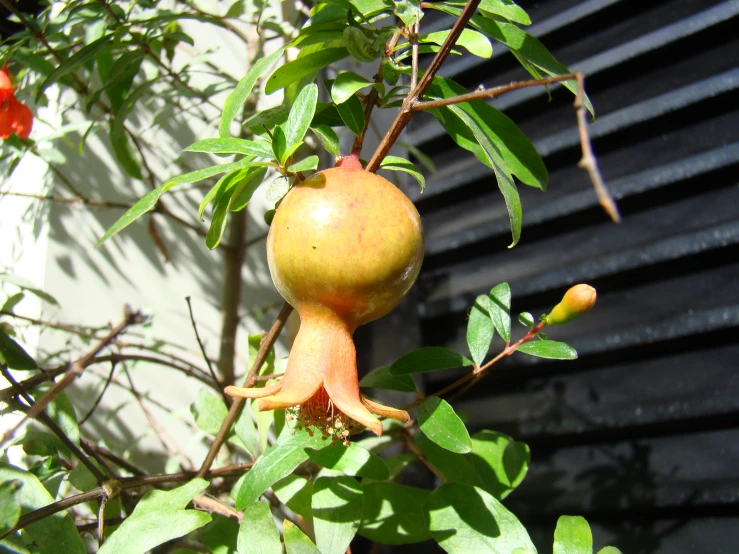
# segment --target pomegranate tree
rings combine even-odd
[[[300,314],[301,326],[292,349],[284,377],[278,383],[262,388],[226,388],[228,395],[260,399],[259,410],[297,407],[296,414],[301,425],[319,428],[324,434],[345,440],[349,433],[350,419],[381,435],[383,426],[373,413],[407,422],[408,412],[383,406],[362,396],[359,390],[355,348],[352,336],[357,327],[387,314],[397,305],[413,284],[419,272],[423,256],[423,239],[420,218],[413,204],[398,188],[384,178],[364,171],[349,157],[346,165],[319,172],[293,188],[277,209],[267,240],[268,261],[272,278],[279,292]]]

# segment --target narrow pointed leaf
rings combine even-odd
[[[292,106],[287,120],[283,126],[287,147],[302,142],[309,128],[315,114],[318,96],[318,88],[316,84],[312,83],[303,88],[296,98]]]
[[[473,55],[484,58],[490,58],[493,53],[493,48],[489,39],[483,34],[477,31],[470,29],[464,29],[462,32],[455,45],[466,49]],[[440,46],[444,43],[450,32],[449,30],[439,31],[419,36],[419,43],[432,43]]]
[[[316,544],[321,554],[344,554],[349,546],[357,531],[361,518],[363,506],[362,493],[362,486],[352,477],[344,476],[320,477],[315,482],[312,503]]]
[[[420,406],[418,412],[419,427],[422,433],[432,441],[443,448],[461,454],[472,452],[472,443],[466,428],[451,406],[444,400],[438,397],[430,396]]]
[[[577,359],[577,353],[573,347],[565,343],[551,340],[541,340],[537,341],[531,341],[520,345],[516,350],[533,356],[551,359],[572,360]]]
[[[423,175],[416,165],[402,157],[388,155],[383,160],[380,165],[379,169],[382,169],[394,171],[401,171],[409,174],[415,178],[421,187],[421,192],[423,193],[425,186],[425,179]]]
[[[259,59],[239,82],[236,87],[227,98],[225,102],[219,126],[219,133],[220,137],[225,138],[230,136],[230,125],[251,93],[258,79],[267,72],[269,68],[283,53],[285,47],[281,47],[265,57]]]
[[[220,154],[243,154],[257,157],[272,158],[272,150],[270,142],[262,140],[258,141],[234,138],[211,138],[198,141],[185,149],[186,152],[198,152]]]
[[[0,354],[9,368],[20,370],[31,370],[39,368],[31,356],[27,354],[25,350],[0,327]]]
[[[491,301],[489,297],[485,295],[479,295],[470,311],[466,333],[466,339],[472,358],[476,365],[480,366],[488,352],[495,330],[490,313],[491,307]]]
[[[511,341],[511,320],[510,316],[511,296],[510,286],[506,283],[501,283],[493,288],[490,293],[489,297],[492,303],[490,313],[495,327],[497,331],[506,342]]]
[[[270,94],[300,79],[305,76],[318,71],[329,65],[338,61],[349,55],[347,49],[342,47],[335,47],[333,48],[328,48],[308,54],[284,65],[278,68],[269,78],[266,83],[265,92]]]

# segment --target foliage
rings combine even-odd
[[[531,461],[528,446],[493,430],[470,430],[445,394],[477,380],[496,362],[519,351],[534,356],[564,360],[577,358],[573,348],[540,333],[547,324],[525,313],[518,318],[529,330],[515,343],[511,326],[511,287],[501,282],[471,305],[466,336],[469,354],[430,346],[409,353],[363,377],[362,387],[414,393],[415,420],[409,425],[385,422],[384,437],[355,440],[344,446],[293,424],[283,411],[261,413],[247,403],[228,405],[221,392],[234,373],[205,371],[161,346],[151,347],[153,361],[196,376],[204,385],[190,411],[198,437],[217,450],[228,440],[228,460],[211,470],[212,458],[197,472],[175,472],[177,461],[171,456],[164,475],[148,475],[129,460],[129,452],[113,453],[84,439],[74,397],[61,392],[83,371],[117,349],[117,337],[146,318],[132,311],[112,329],[67,329],[86,340],[87,352],[74,351],[72,364],[32,356],[23,348],[14,307],[26,293],[54,302],[47,294],[10,275],[0,275],[12,290],[3,301],[0,335],[0,367],[9,385],[1,397],[9,412],[37,419],[37,426],[18,424],[2,437],[5,462],[8,449],[22,449],[24,466],[0,465],[0,549],[11,552],[146,552],[162,545],[163,551],[264,552],[343,554],[357,534],[383,544],[407,544],[435,540],[446,552],[517,553],[537,552],[523,525],[501,502],[523,481]],[[206,12],[192,3],[77,1],[52,4],[37,14],[14,13],[20,30],[4,41],[0,51],[21,84],[18,93],[42,106],[55,103],[63,115],[60,129],[44,137],[9,136],[1,151],[8,176],[25,155],[40,157],[61,177],[65,162],[57,144],[76,138],[79,152],[94,133],[105,134],[117,162],[135,184],[146,183],[151,190],[126,210],[98,241],[101,245],[148,213],[172,218],[165,193],[188,184],[205,183],[197,216],[201,221],[210,207],[209,229],[178,221],[200,232],[208,249],[222,248],[228,221],[244,210],[260,187],[275,209],[291,187],[334,157],[360,155],[373,110],[430,111],[456,142],[490,168],[509,213],[513,247],[520,239],[523,215],[518,185],[546,189],[547,170],[531,143],[513,122],[485,101],[485,90],[464,102],[455,99],[468,91],[452,80],[433,75],[419,96],[412,87],[425,79],[416,54],[438,54],[442,63],[452,24],[466,6],[458,0],[422,4],[415,0],[328,0],[314,4],[295,26],[278,18],[278,5],[255,0],[237,0],[222,14]],[[549,75],[578,95],[577,82],[525,28],[531,20],[512,0],[483,0],[451,49],[488,59],[500,45],[507,47],[536,80]],[[246,74],[235,79],[209,60],[174,65],[175,48],[194,43],[182,26],[191,20],[243,38],[252,62]],[[146,106],[152,127],[163,128],[168,119],[194,117],[205,104],[221,112],[216,136],[198,139],[175,159],[167,159],[145,138],[133,115]],[[592,553],[590,528],[583,518],[563,515],[554,534],[554,553]],[[281,376],[286,360],[275,360],[271,339],[250,338],[251,387]],[[407,173],[424,189],[426,173],[407,158],[388,155],[389,145],[363,164],[373,169]],[[423,397],[413,377],[421,373],[463,369],[466,374],[444,390]],[[446,29],[420,34],[422,19],[427,8],[453,15]],[[429,491],[402,483],[410,469],[433,474],[436,487]],[[158,178],[149,166],[152,157],[175,170],[169,178]],[[97,528],[97,544],[88,538],[89,526],[75,524],[76,516],[86,516]],[[258,99],[279,91],[282,103],[261,109]],[[189,167],[193,153],[213,156],[206,167]],[[359,62],[373,64],[373,80],[353,71]],[[77,202],[89,203],[68,180],[62,179]],[[100,396],[112,382],[117,361],[109,356],[112,368]],[[503,344],[497,356],[488,355],[497,335]],[[150,226],[151,236],[166,256],[166,247]],[[212,98],[228,90],[222,109]],[[54,388],[43,387],[59,375]]]

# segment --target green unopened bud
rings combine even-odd
[[[549,314],[545,316],[544,321],[549,325],[566,323],[590,310],[595,305],[597,294],[594,288],[586,284],[579,284],[570,288],[565,294],[561,302],[556,306],[552,310]]]
[[[362,30],[356,27],[348,26],[343,30],[343,41],[345,46],[351,55],[360,62],[371,62],[379,57],[380,52],[374,48],[372,42],[365,34]]]

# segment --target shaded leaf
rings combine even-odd
[[[336,133],[332,128],[326,125],[319,124],[311,127],[313,132],[321,144],[327,152],[334,156],[338,156],[340,147],[338,135]]]
[[[389,478],[389,471],[383,460],[365,448],[351,441],[347,447],[336,443],[332,444],[318,450],[308,450],[310,460],[322,467],[335,470],[351,476],[359,476],[371,479],[382,480]]]
[[[248,504],[244,510],[244,516],[240,526],[237,541],[237,554],[282,554],[280,535],[276,527],[269,505],[263,502],[256,501]]]
[[[520,238],[522,222],[522,211],[520,198],[507,166],[494,144],[476,121],[458,106],[451,104],[448,108],[466,124],[478,142],[493,168],[499,188],[505,200],[510,222],[513,241],[508,248],[515,246]]]
[[[271,129],[276,125],[284,123],[286,121],[290,111],[290,106],[284,104],[282,105],[265,109],[249,117],[243,125],[252,131],[256,134],[264,133],[264,128]]]
[[[573,347],[565,343],[551,340],[542,340],[538,341],[532,341],[522,344],[516,350],[533,356],[550,359],[572,360],[577,359],[577,353]]]
[[[0,483],[0,534],[4,534],[15,526],[21,514],[21,507],[19,494],[19,490],[22,486],[23,482],[19,480],[9,480]]]
[[[535,320],[532,314],[527,312],[523,312],[518,315],[518,320],[521,324],[530,329],[535,325]]]
[[[295,474],[291,474],[272,485],[273,491],[279,500],[294,512],[308,519],[313,519],[311,506],[313,491],[313,482]]]
[[[36,543],[42,552],[63,552],[67,554],[85,554],[85,548],[73,520],[65,510],[49,516],[38,522],[28,525],[24,529],[30,539]],[[53,503],[55,499],[46,489],[39,479],[33,474],[15,467],[8,464],[0,463],[0,482],[11,481],[19,481],[23,484],[18,491],[16,497],[20,503],[22,515]]]
[[[266,175],[267,167],[257,167],[251,169],[244,178],[241,179],[232,194],[228,206],[229,210],[235,212],[243,210],[248,204],[257,188],[262,184]]]
[[[258,59],[243,78],[239,82],[236,87],[227,98],[225,102],[219,126],[219,133],[220,137],[225,138],[230,136],[230,125],[251,93],[257,81],[283,53],[285,47],[281,47],[265,57]]]
[[[491,291],[489,296],[492,303],[490,313],[495,327],[497,331],[506,342],[510,341],[511,337],[511,321],[510,317],[511,295],[510,286],[506,283],[502,283],[495,286]]]
[[[431,535],[445,551],[451,554],[467,554],[471,552],[478,554],[510,554],[514,551],[518,554],[536,554],[536,550],[521,522],[496,499],[481,488],[457,483],[447,483],[432,492],[426,504],[428,510]]]
[[[19,370],[31,370],[39,368],[31,356],[27,354],[25,350],[0,327],[0,356],[5,362],[9,368]]]
[[[288,520],[284,520],[283,527],[284,541],[287,554],[321,554],[310,538],[305,535],[295,524]]]
[[[472,444],[465,425],[446,401],[438,397],[430,396],[420,406],[418,412],[419,427],[422,433],[432,441],[443,448],[461,454],[471,452]]]
[[[252,502],[258,499],[261,494],[274,483],[290,474],[299,465],[308,459],[307,447],[318,448],[324,443],[318,434],[312,437],[304,430],[295,433],[283,435],[273,446],[266,450],[262,456],[258,458],[251,470],[247,474],[238,492],[236,504],[236,509],[240,510]]]
[[[426,347],[411,352],[403,356],[392,364],[389,371],[390,375],[399,375],[456,368],[464,366],[472,366],[474,363],[462,355],[448,349],[441,347]]]
[[[330,64],[338,61],[349,55],[347,49],[343,47],[335,47],[333,48],[326,48],[306,55],[279,67],[269,78],[266,83],[265,90],[266,94],[270,94],[300,79],[305,76],[318,71]]]
[[[379,167],[381,169],[396,171],[402,171],[409,174],[415,178],[421,187],[421,192],[423,192],[425,188],[425,179],[423,175],[416,165],[402,157],[389,155],[384,158]]]
[[[467,344],[472,358],[476,365],[480,366],[486,356],[493,338],[495,330],[490,313],[491,306],[490,305],[491,301],[489,297],[484,295],[479,295],[470,311],[466,333]]]
[[[410,375],[396,375],[390,374],[390,366],[381,366],[374,369],[362,378],[360,382],[360,386],[387,390],[392,390],[404,392],[414,392],[417,390],[414,382]]]
[[[363,487],[363,506],[362,519],[358,534],[371,540],[385,544],[407,544],[425,541],[431,538],[426,517],[424,505],[430,493],[425,490],[389,482],[364,482]]]
[[[210,515],[199,511],[185,508],[193,498],[208,486],[208,482],[198,478],[180,487],[167,491],[150,491],[140,500],[133,512],[105,541],[97,554],[117,554],[123,552],[130,554],[144,554],[159,545],[187,534],[211,521]]]
[[[250,454],[255,458],[259,456],[260,452],[259,440],[256,425],[253,419],[249,405],[245,405],[234,425],[234,432],[246,450]]]
[[[203,545],[210,550],[211,554],[234,554],[236,551],[236,545],[239,528],[239,524],[235,521],[229,518],[216,514],[212,514],[212,521],[203,528],[200,533],[200,539]]]
[[[363,132],[365,124],[365,119],[363,107],[361,102],[357,96],[353,95],[347,100],[341,104],[337,105],[336,108],[343,122],[355,135],[359,135]]]
[[[553,554],[592,554],[593,550],[592,534],[588,522],[582,516],[560,516],[554,534]]]
[[[190,410],[197,426],[202,430],[212,435],[216,435],[219,432],[220,428],[228,413],[228,409],[221,398],[214,395],[204,388],[198,391],[197,399],[191,406]]]
[[[530,451],[528,445],[514,440],[508,436],[494,431],[484,430],[477,433],[471,437],[473,455],[471,459],[476,472],[480,476],[481,486],[498,499],[502,500],[520,484],[526,475],[530,462]]]
[[[362,487],[353,477],[344,476],[320,477],[315,481],[312,501],[313,519],[317,547],[322,554],[344,554],[356,534],[361,518],[363,506]]]
[[[339,74],[336,78],[331,88],[331,97],[335,104],[340,104],[346,101],[358,91],[372,85],[371,81],[351,71],[346,71]]]
[[[37,287],[29,281],[13,275],[0,273],[0,280],[14,285],[20,288],[21,290],[29,292],[48,303],[59,306],[58,302],[54,297]]]
[[[406,27],[419,21],[423,16],[423,12],[420,6],[420,0],[395,0],[395,14],[402,20]]]

